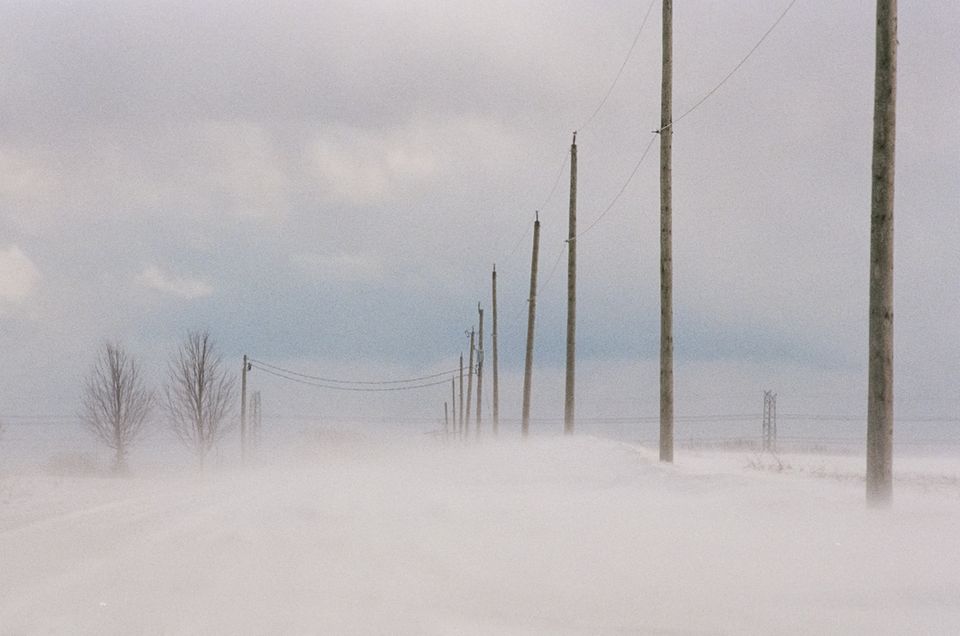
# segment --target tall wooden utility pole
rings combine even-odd
[[[529,434],[530,405],[534,336],[536,305],[536,296],[540,225],[537,212],[534,226],[530,284],[530,289],[528,301],[528,318],[523,389],[522,416],[522,436],[526,438]]]
[[[896,71],[897,31],[897,0],[878,0],[876,18],[875,100],[873,138],[869,305],[869,350],[867,458],[866,495],[870,505],[888,505],[892,498],[893,424],[893,249]]]
[[[445,400],[444,405],[444,438],[446,439],[449,435],[449,421],[448,408],[448,404]]]
[[[453,412],[452,416],[453,420],[453,435],[455,436],[457,432],[456,395],[456,390],[455,379],[451,376],[451,408]]]
[[[498,354],[498,347],[497,288],[497,277],[495,264],[494,263],[492,274],[492,336],[493,358],[493,384],[492,427],[493,435],[497,437],[499,425]]]
[[[466,420],[462,435],[466,438],[468,434],[471,415],[472,401],[472,391],[473,381],[475,341],[475,330],[471,327],[469,344],[470,346],[468,372],[468,382],[466,408]]]
[[[461,351],[459,358],[459,419],[456,431],[462,435],[462,431],[464,424],[464,400],[463,373],[464,369],[463,362],[463,355]]]
[[[247,404],[246,394],[247,386],[247,373],[251,366],[246,355],[244,354],[241,378],[241,398],[240,421],[241,453],[241,462],[245,464],[247,456],[247,416],[246,418]]]
[[[564,434],[572,434],[574,430],[575,400],[575,342],[576,320],[576,200],[577,178],[577,157],[576,132],[574,132],[570,153],[570,184],[568,237],[567,241],[568,249],[567,320],[566,345],[566,365],[564,419]]]
[[[673,427],[674,421],[672,306],[672,0],[663,0],[662,11],[662,69],[660,141],[661,275],[660,394],[660,462],[673,462]]]
[[[484,313],[478,302],[479,324],[479,334],[477,356],[477,393],[476,416],[476,435],[478,439],[481,431],[482,417],[482,391],[483,369],[484,356],[483,341],[483,317]]]

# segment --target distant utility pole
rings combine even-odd
[[[465,426],[461,434],[466,438],[468,434],[471,414],[472,402],[473,370],[474,372],[475,330],[471,327],[469,344],[470,346],[468,372],[468,380],[466,418]]]
[[[492,336],[493,358],[493,404],[492,408],[493,414],[492,430],[495,437],[498,435],[499,421],[498,358],[498,339],[497,288],[497,278],[496,267],[494,263],[492,274]]]
[[[662,70],[660,139],[661,267],[661,330],[660,353],[660,442],[659,457],[661,462],[672,462],[674,441],[673,350],[672,321],[672,0],[662,0]]]
[[[524,375],[522,413],[522,436],[526,438],[529,434],[530,404],[535,319],[536,309],[536,295],[539,246],[540,224],[537,212],[534,227],[529,298],[528,299],[528,317]]]
[[[241,398],[240,421],[241,453],[241,459],[242,463],[246,462],[247,456],[247,400],[246,396],[247,384],[247,372],[252,369],[252,365],[248,361],[247,355],[243,355],[243,362],[241,378]]]
[[[484,326],[483,321],[484,313],[478,302],[479,324],[479,333],[477,357],[477,393],[476,416],[476,437],[480,438],[482,418],[482,391],[483,369],[484,354],[483,341]]]
[[[772,452],[776,451],[777,428],[776,417],[776,394],[772,391],[768,390],[764,392],[763,417],[762,434],[764,451]]]
[[[896,72],[897,32],[897,0],[878,0],[876,18],[875,102],[873,136],[869,304],[869,344],[867,458],[866,493],[868,504],[879,506],[888,505],[892,498],[893,417],[893,246]]]
[[[445,439],[449,437],[449,421],[448,408],[448,404],[445,400],[444,405],[444,437]]]
[[[453,434],[455,435],[457,431],[456,398],[456,390],[455,379],[451,376],[451,408],[453,411],[452,419],[453,417]]]
[[[576,320],[576,207],[577,185],[577,155],[576,132],[574,132],[570,152],[570,183],[568,237],[567,241],[568,249],[567,321],[566,344],[566,365],[564,419],[564,434],[572,434],[574,430],[575,400],[575,342]]]
[[[258,448],[261,440],[262,420],[262,416],[261,395],[260,391],[254,391],[251,396],[250,404],[249,433],[249,437],[254,448]]]
[[[463,378],[464,374],[463,355],[461,351],[459,358],[459,421],[457,427],[457,432],[461,434],[464,424],[464,393]]]

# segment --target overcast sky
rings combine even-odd
[[[499,266],[503,414],[517,417],[533,213],[540,208],[543,225],[534,411],[545,418],[561,414],[564,317],[564,245],[568,173],[548,198],[575,129],[579,130],[579,227],[592,224],[625,182],[659,121],[660,14],[658,1],[623,74],[602,110],[585,126],[624,61],[649,2],[328,2],[7,2],[0,4],[0,327],[0,415],[75,413],[82,378],[104,340],[118,340],[143,359],[158,384],[169,356],[187,329],[209,329],[237,370],[241,354],[323,376],[385,378],[452,369],[481,301],[488,309],[490,266]],[[862,413],[865,409],[874,3],[800,0],[760,48],[718,92],[676,126],[674,140],[675,301],[678,414],[760,408],[762,388],[778,390],[782,410]],[[898,415],[955,414],[960,406],[960,238],[959,3],[938,0],[900,5],[896,207],[895,356]],[[649,415],[656,412],[659,298],[657,145],[621,197],[579,244],[579,414]],[[786,6],[786,0],[677,2],[674,18],[674,114],[692,106],[739,62]],[[267,413],[425,417],[440,413],[449,389],[365,399],[292,386],[253,373]]]

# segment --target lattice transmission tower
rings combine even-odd
[[[763,417],[762,433],[763,441],[763,450],[772,452],[776,450],[777,433],[776,410],[776,401],[777,395],[772,391],[768,390],[764,392]]]

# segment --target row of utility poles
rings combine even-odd
[[[568,256],[566,355],[564,414],[564,432],[571,435],[575,429],[575,344],[576,322],[576,246],[577,154],[576,135],[574,131],[570,151],[570,186],[568,236],[567,240]],[[539,255],[540,221],[537,211],[534,223],[528,310],[522,405],[521,430],[523,438],[529,435],[534,339],[536,316],[537,284]],[[499,428],[499,387],[498,368],[496,268],[494,264],[492,276],[493,338],[493,434],[497,435]],[[483,356],[483,309],[478,305],[480,327],[477,372],[477,412],[476,433],[480,435]],[[467,405],[471,404],[471,396],[474,344],[474,330],[470,330],[470,362],[468,374]],[[462,434],[464,427],[468,427],[470,416],[468,406],[466,422],[455,423],[455,430]],[[461,419],[463,419],[462,390],[461,386]],[[446,414],[444,422],[449,426]],[[445,402],[445,413],[449,410]]]
[[[896,0],[878,0],[876,16],[876,51],[871,220],[867,460],[867,499],[872,504],[885,504],[892,497],[892,441],[893,419],[892,401],[893,301],[892,297],[895,110],[896,78]],[[672,0],[662,0],[662,58],[660,138],[660,337],[659,409],[660,429],[659,456],[662,462],[672,462],[674,453],[674,403],[672,277]],[[566,359],[564,414],[564,433],[573,433],[575,425],[576,244],[576,207],[577,149],[575,132],[570,157],[570,196],[569,200]],[[529,434],[531,384],[535,322],[540,223],[538,214],[534,226],[525,356],[521,428],[524,438]],[[497,348],[494,334],[494,432],[498,427]],[[480,396],[482,377],[482,313],[481,309],[481,347],[478,377],[477,433],[480,428]],[[494,267],[493,280],[494,325],[496,321],[496,273]],[[471,375],[473,368],[473,334],[471,330]],[[461,385],[461,422],[463,417]]]
[[[893,243],[897,18],[897,0],[877,0],[872,167],[869,306],[869,340],[867,422],[867,498],[869,503],[882,506],[892,499],[893,375]],[[672,260],[672,0],[662,0],[662,61],[660,139],[660,290],[659,457],[662,462],[673,462],[674,438]],[[570,182],[568,232],[566,363],[564,408],[564,432],[571,435],[575,431],[577,143],[575,131],[570,150]],[[474,369],[477,375],[476,434],[481,432],[484,351],[483,336],[483,308],[479,304],[479,346],[474,348],[476,332],[471,328],[466,408],[463,397],[463,359],[460,355],[459,418],[454,407],[454,428],[459,435],[466,436],[470,423]],[[538,212],[534,222],[523,386],[521,432],[525,438],[529,432],[539,250],[540,224]],[[497,275],[495,264],[492,273],[493,418],[492,429],[495,435],[499,428],[499,396],[497,322]],[[246,460],[248,443],[246,377],[252,365],[244,355],[241,385],[241,449]],[[457,403],[456,385],[451,378],[451,401]],[[449,430],[449,408],[444,404],[444,421]]]
[[[867,500],[872,504],[883,505],[892,499],[893,371],[893,225],[897,21],[896,0],[877,0],[871,205],[867,449]],[[674,440],[672,258],[672,0],[662,0],[662,64],[660,136],[660,409],[659,457],[662,462],[673,462]],[[567,245],[567,312],[564,414],[564,432],[571,435],[575,431],[577,143],[575,131],[570,149],[570,182]],[[460,355],[459,418],[454,404],[454,430],[465,438],[470,425],[474,370],[477,376],[475,432],[479,437],[482,425],[482,399],[484,356],[484,312],[478,302],[479,340],[475,348],[476,331],[471,327],[466,407],[463,394],[463,359]],[[538,212],[534,222],[523,386],[521,432],[525,438],[529,432],[539,250],[540,224]],[[499,429],[499,396],[497,322],[497,272],[494,264],[492,279],[493,412],[492,429],[495,435]],[[251,365],[244,355],[242,368],[240,429],[242,457],[246,460],[248,449],[246,382]],[[456,386],[451,378],[451,400],[456,403]],[[444,420],[449,430],[449,408],[444,404]]]

